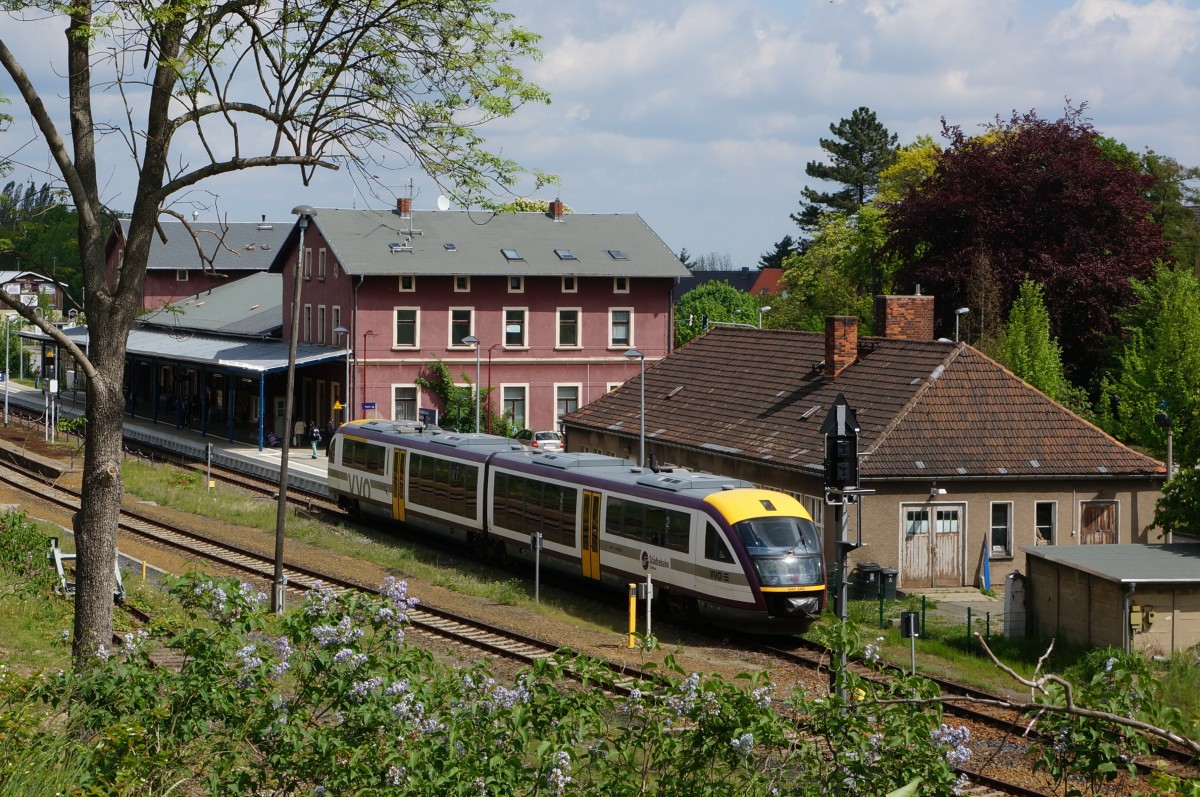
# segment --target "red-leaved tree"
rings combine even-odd
[[[1062,119],[1048,121],[1031,112],[992,122],[981,136],[968,137],[959,126],[942,125],[949,146],[940,154],[935,172],[888,206],[889,249],[906,260],[897,284],[935,294],[943,321],[962,305],[972,307],[971,319],[982,338],[997,332],[1026,276],[1042,286],[1053,329],[1062,346],[1065,364],[1079,377],[1087,377],[1095,363],[1094,348],[1119,330],[1113,314],[1131,301],[1129,278],[1146,278],[1166,249],[1161,228],[1151,220],[1152,207],[1144,195],[1153,178],[1103,155],[1098,134],[1082,115],[1084,107],[1068,107]]]

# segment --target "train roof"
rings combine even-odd
[[[625,485],[633,485],[700,497],[724,490],[755,487],[753,483],[736,478],[676,468],[664,468],[657,471],[636,466],[632,461],[589,452],[542,452],[525,450],[520,452],[501,453],[492,458],[493,464],[501,466],[518,464],[573,472],[577,475],[601,479]]]
[[[344,434],[359,434],[364,432],[387,438],[417,439],[430,444],[477,453],[490,453],[496,451],[521,451],[524,447],[516,440],[499,436],[480,433],[465,433],[449,432],[433,425],[428,425],[412,421],[376,420],[350,422],[340,427],[338,432]]]

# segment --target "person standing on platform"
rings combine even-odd
[[[322,437],[320,429],[311,419],[308,426],[308,438],[311,445],[312,457],[314,459],[318,458],[318,447],[321,441]]]

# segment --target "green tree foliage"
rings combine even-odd
[[[1091,411],[1086,406],[1086,396],[1069,382],[1065,376],[1058,344],[1051,334],[1049,316],[1045,308],[1043,290],[1035,282],[1027,279],[1021,286],[1020,291],[1010,310],[1001,348],[1003,363],[1017,375],[1053,399],[1070,406],[1082,415]]]
[[[762,305],[757,298],[738,290],[725,280],[712,280],[698,286],[680,297],[675,309],[675,345],[680,347],[704,331],[707,323],[737,323],[758,325],[758,310]]]
[[[853,213],[869,201],[878,189],[880,173],[894,162],[898,148],[896,135],[889,132],[868,107],[858,107],[850,116],[830,125],[831,139],[820,138],[820,147],[828,153],[831,163],[812,161],[805,166],[808,177],[841,184],[842,188],[833,192],[823,192],[810,188],[802,189],[801,213],[790,216],[803,230],[812,230],[816,228],[823,213]]]
[[[1147,277],[1165,248],[1161,229],[1151,218],[1153,208],[1145,196],[1152,179],[1105,156],[1097,134],[1078,109],[1068,108],[1062,119],[1047,121],[1032,112],[997,120],[985,135],[969,138],[958,126],[944,126],[948,147],[940,154],[934,173],[906,190],[899,200],[888,204],[889,251],[905,262],[899,278],[906,287],[917,283],[939,299],[939,312],[945,322],[955,306],[970,306],[984,336],[995,333],[1027,276],[1043,287],[1053,330],[1063,348],[1064,363],[1073,376],[1089,376],[1100,360],[1096,351],[1119,330],[1114,313],[1129,302],[1129,279]]]
[[[1157,414],[1166,411],[1172,419],[1175,461],[1190,466],[1200,461],[1200,281],[1189,267],[1173,268],[1160,264],[1148,281],[1135,280],[1132,284],[1136,304],[1123,319],[1128,336],[1112,373],[1103,380],[1099,407],[1102,426],[1114,436],[1165,456],[1166,432],[1155,420]]]
[[[494,190],[511,190],[523,169],[487,147],[480,131],[487,122],[514,114],[523,104],[549,101],[546,92],[525,79],[518,65],[538,56],[537,36],[522,28],[492,0],[301,0],[273,8],[183,0],[167,4],[9,0],[1,6],[12,13],[0,41],[0,59],[70,197],[76,218],[75,237],[87,295],[89,343],[87,351],[26,308],[14,307],[71,355],[86,375],[89,433],[83,468],[83,495],[77,519],[77,579],[74,644],[78,662],[111,639],[113,562],[121,493],[122,391],[127,337],[138,312],[152,239],[161,215],[187,219],[176,204],[202,193],[210,179],[260,167],[295,166],[298,183],[308,183],[316,169],[353,168],[366,177],[397,167],[423,169],[461,205],[495,207]],[[65,39],[61,84],[36,85],[5,43],[28,20],[40,25],[54,16]],[[133,205],[125,225],[123,257],[109,269],[103,175],[121,171],[136,175]],[[97,86],[130,100],[114,104],[103,102]],[[105,134],[128,145],[107,149],[98,145]]]
[[[783,268],[785,258],[800,251],[800,246],[790,235],[786,236],[774,245],[773,249],[760,256],[759,263],[760,269],[771,268]]]
[[[822,331],[827,315],[855,315],[860,319],[865,335],[873,322],[873,296],[864,286],[869,286],[874,265],[872,258],[875,211],[868,206],[854,216],[828,215],[823,217],[806,252],[786,259],[781,285],[787,292],[786,296],[772,297],[771,325],[777,328]]]

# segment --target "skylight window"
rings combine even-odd
[[[523,261],[524,259],[516,249],[501,249],[502,254],[507,261]]]
[[[554,251],[560,260],[565,261],[575,261],[579,259],[575,255],[570,249],[555,249]]]
[[[452,252],[456,252],[457,248],[456,243],[448,242],[443,244],[444,251]]]
[[[608,253],[612,259],[617,260],[624,261],[629,260],[628,256],[621,250],[613,249],[609,249]]]

